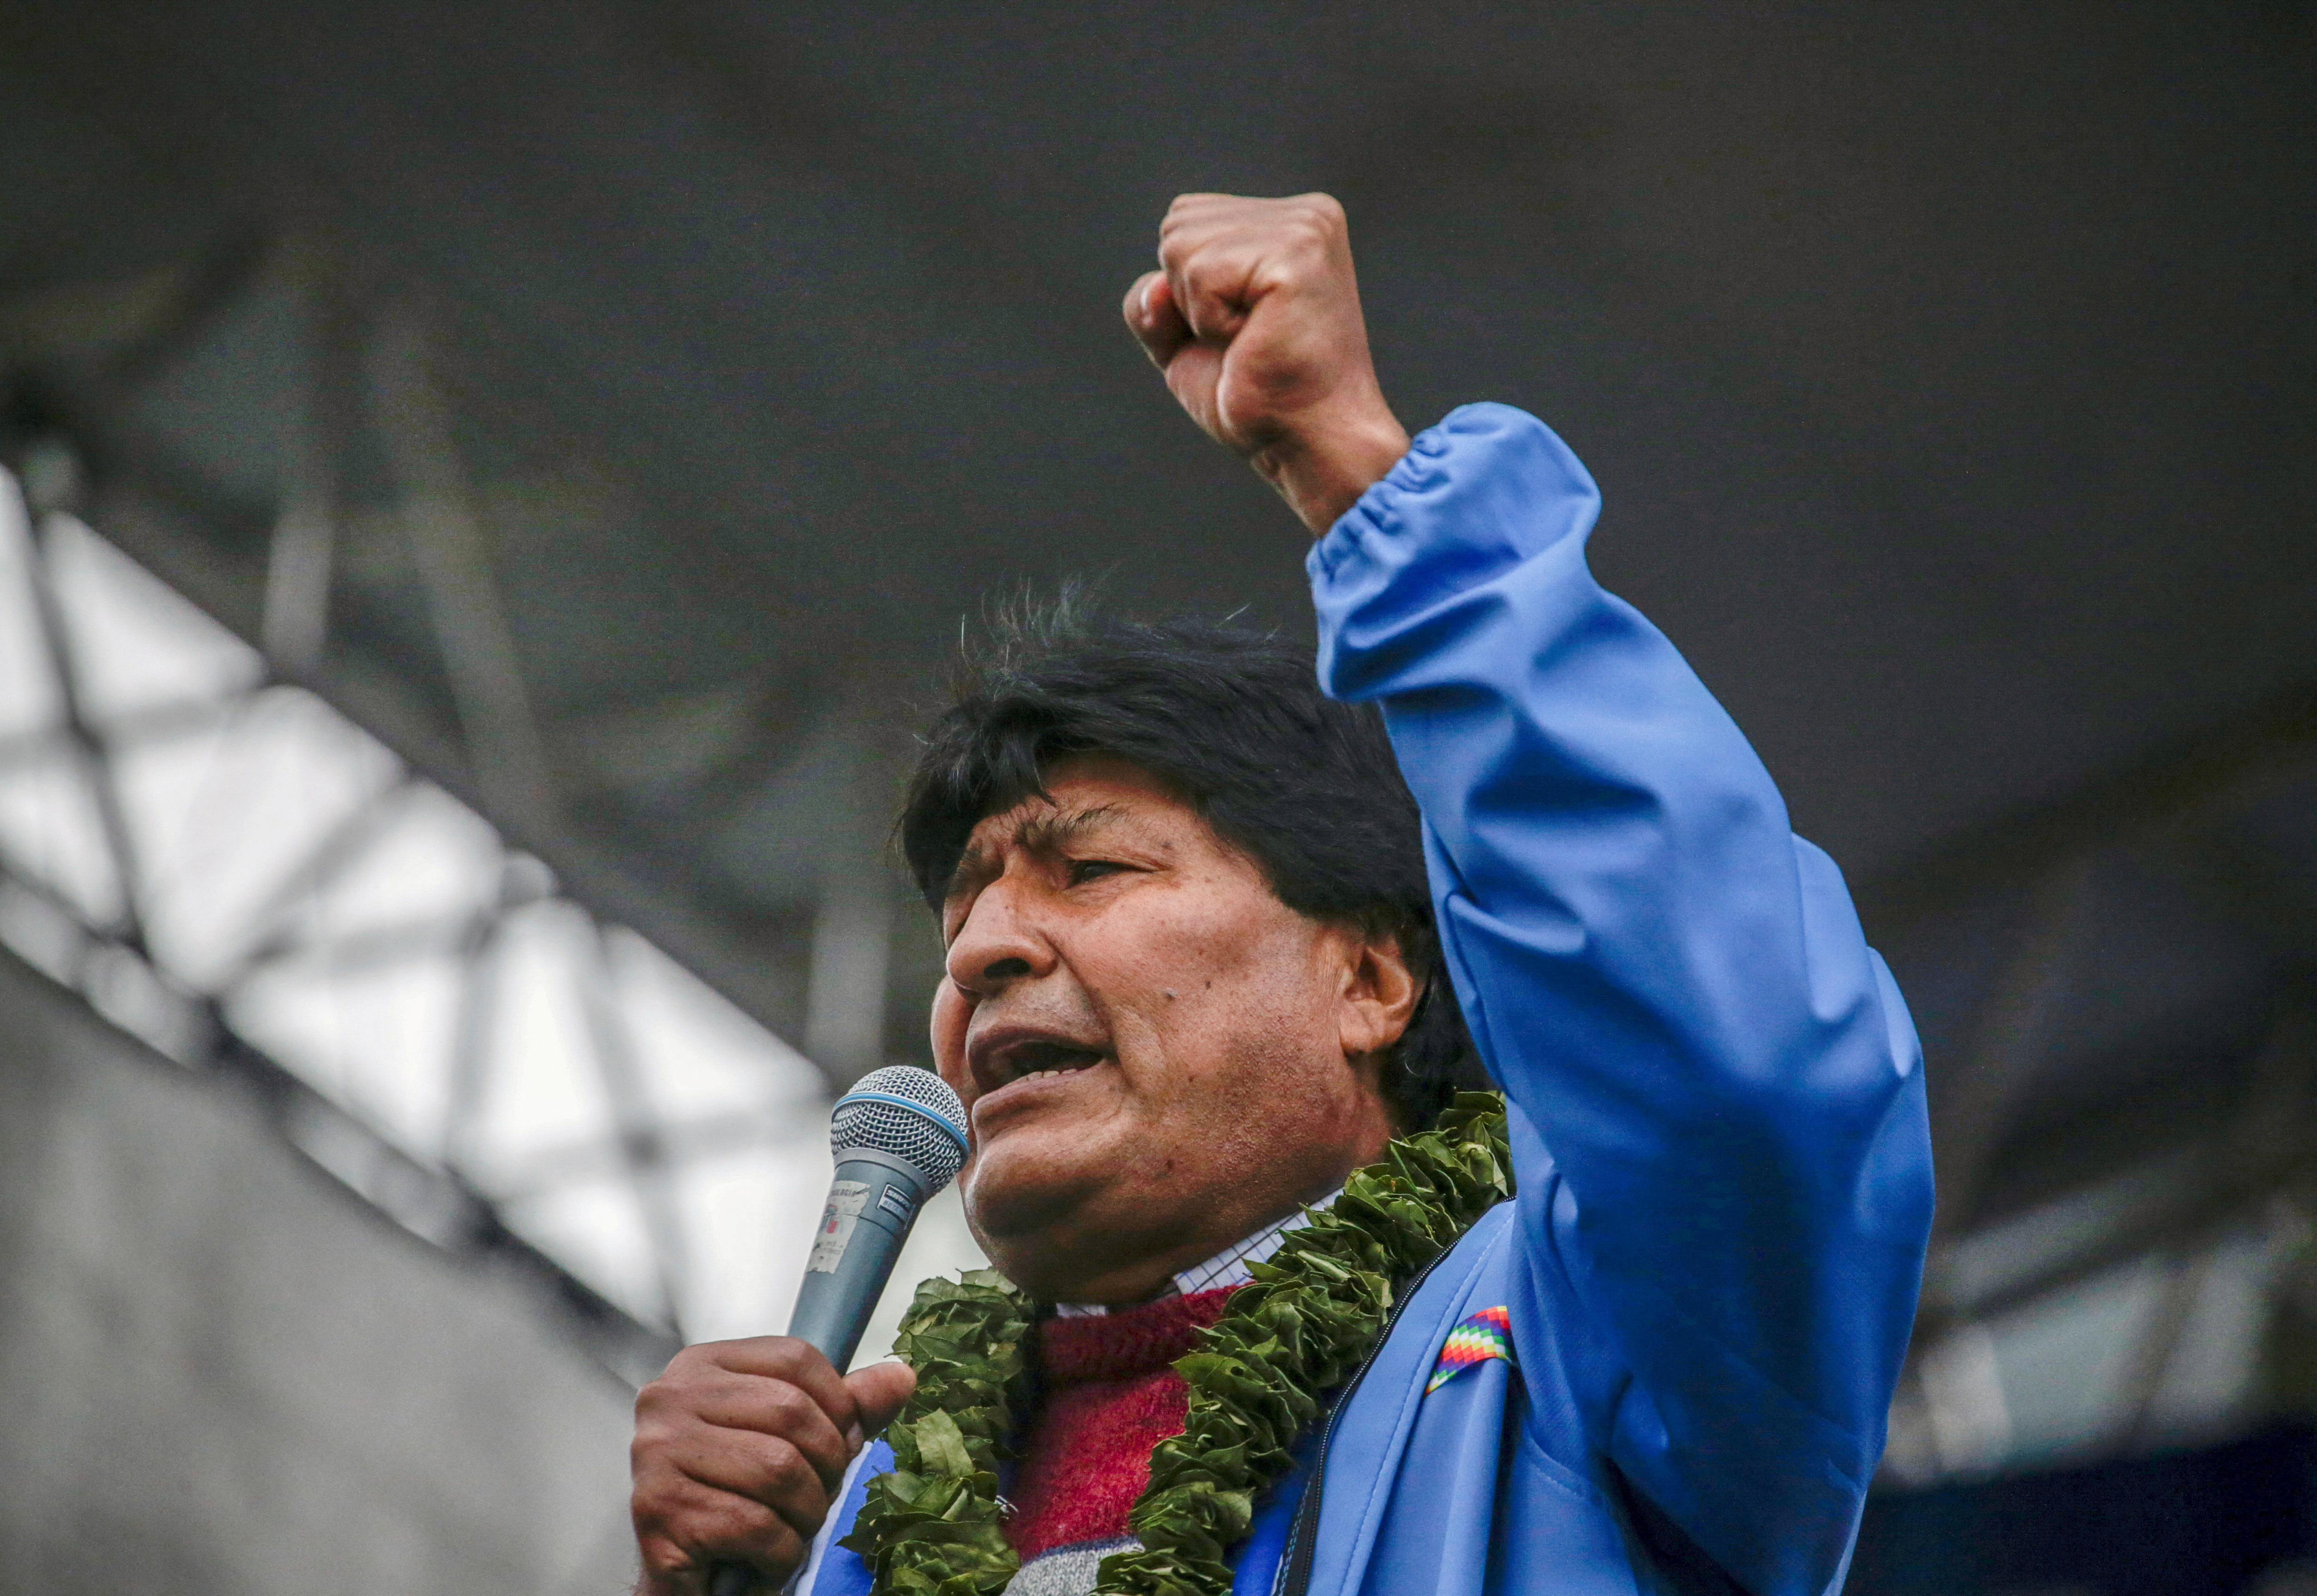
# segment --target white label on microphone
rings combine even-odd
[[[872,1190],[868,1183],[838,1179],[830,1186],[828,1201],[807,1266],[808,1272],[833,1273],[837,1269]]]

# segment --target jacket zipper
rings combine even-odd
[[[1288,1545],[1273,1587],[1273,1596],[1306,1596],[1311,1575],[1317,1523],[1328,1457],[1338,1421],[1387,1342],[1399,1320],[1430,1274],[1455,1249],[1453,1242],[1419,1271],[1400,1296],[1377,1338],[1328,1415],[1311,1474],[1292,1523]]]

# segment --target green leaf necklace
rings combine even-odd
[[[1292,1233],[1176,1367],[1191,1389],[1184,1430],[1154,1449],[1149,1484],[1129,1515],[1141,1548],[1112,1555],[1101,1564],[1096,1596],[1227,1596],[1232,1579],[1228,1556],[1250,1529],[1255,1499],[1289,1470],[1291,1446],[1374,1342],[1391,1314],[1396,1284],[1412,1278],[1512,1189],[1502,1098],[1493,1093],[1461,1093],[1429,1130],[1391,1142],[1381,1161],[1354,1172],[1337,1201]],[[997,1468],[1019,1430],[1030,1394],[1027,1350],[1035,1306],[992,1269],[922,1285],[897,1337],[897,1349],[918,1373],[917,1391],[885,1433],[897,1466],[872,1481],[845,1546],[872,1568],[876,1596],[999,1596],[1019,1566],[1002,1529]]]

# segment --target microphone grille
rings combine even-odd
[[[910,1065],[891,1065],[875,1071],[863,1077],[836,1103],[830,1131],[832,1151],[840,1163],[850,1150],[878,1151],[899,1159],[921,1172],[932,1191],[943,1188],[957,1175],[965,1156],[964,1109],[956,1093],[935,1074]]]

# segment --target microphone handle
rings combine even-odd
[[[841,1155],[786,1333],[822,1350],[840,1375],[847,1371],[854,1354],[928,1191],[922,1175],[899,1158],[872,1150],[850,1149]]]
[[[820,1349],[841,1376],[846,1370],[926,1195],[924,1178],[901,1160],[875,1151],[854,1149],[842,1154],[786,1333]],[[709,1596],[749,1596],[759,1588],[752,1571],[738,1564],[717,1565],[709,1580]]]

